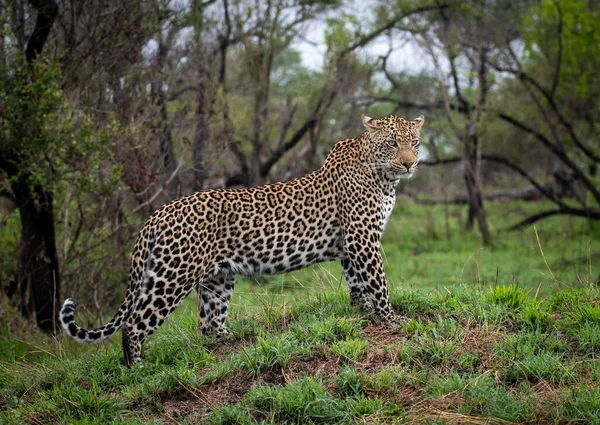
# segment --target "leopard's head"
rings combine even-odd
[[[366,130],[362,137],[364,149],[366,156],[371,163],[372,168],[381,172],[392,179],[405,178],[411,177],[416,170],[418,162],[418,155],[420,140],[420,131],[424,122],[424,117],[420,116],[412,121],[393,115],[379,119],[375,119],[362,115],[362,120]]]

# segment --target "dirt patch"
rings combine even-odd
[[[362,330],[368,338],[371,346],[377,348],[385,347],[385,346],[402,344],[408,341],[406,334],[401,328],[387,328],[370,323]]]
[[[535,396],[540,402],[536,403],[535,414],[537,424],[549,424],[556,423],[555,417],[559,417],[561,413],[559,413],[562,403],[564,394],[564,390],[558,385],[545,380],[541,380],[532,387],[535,392]]]
[[[411,423],[422,423],[434,420],[442,420],[446,423],[452,424],[481,425],[517,425],[512,422],[501,419],[500,418],[475,416],[463,414],[456,412],[457,408],[464,405],[465,401],[461,391],[455,391],[445,395],[433,398],[424,399],[415,404],[407,416]]]
[[[552,399],[559,398],[563,392],[561,387],[548,381],[541,379],[537,384],[533,386],[533,389],[537,395],[541,396],[545,399]]]
[[[517,423],[493,417],[485,417],[466,415],[454,412],[437,410],[433,408],[425,408],[423,411],[415,412],[408,415],[410,423],[418,424],[421,423],[429,423],[433,420],[443,420],[444,423],[460,425],[518,425]]]
[[[364,359],[356,363],[361,370],[372,372],[376,372],[386,366],[393,365],[401,363],[396,348],[397,348],[409,342],[405,332],[400,329],[392,329],[386,328],[372,324],[368,324],[363,330],[369,341],[369,349]]]
[[[231,341],[229,340],[222,341],[208,347],[211,351],[219,360],[223,360],[232,353],[236,353],[241,351],[245,347],[253,344],[256,340],[256,336],[253,336]]]
[[[257,382],[275,385],[286,385],[298,381],[301,377],[322,378],[330,378],[336,375],[340,369],[340,362],[338,358],[331,357],[323,355],[313,355],[315,356],[297,357],[293,358],[287,366],[283,368],[279,367],[270,368],[262,371]]]
[[[239,372],[204,388],[187,388],[180,394],[174,397],[162,401],[163,411],[157,415],[168,422],[175,423],[179,423],[182,418],[191,418],[196,419],[200,422],[205,419],[207,414],[210,410],[223,404],[234,403],[241,399],[248,392],[252,385],[253,381],[245,373]]]
[[[419,388],[406,386],[397,388],[393,391],[381,390],[375,390],[368,388],[363,388],[363,393],[369,398],[380,398],[401,406],[406,409],[421,401],[423,396],[423,391]]]
[[[338,358],[321,355],[314,356],[305,357],[292,361],[285,369],[286,379],[287,383],[295,381],[304,376],[330,378],[337,375],[340,370],[340,362]]]
[[[162,405],[162,411],[155,415],[170,423],[179,423],[183,419],[190,419],[200,423],[207,418],[209,411],[219,406],[231,403],[235,403],[242,399],[253,386],[268,384],[273,385],[287,385],[296,381],[304,376],[317,377],[333,377],[339,372],[340,368],[338,359],[321,355],[293,358],[285,368],[275,367],[263,370],[259,375],[253,378],[243,371],[238,372],[207,386],[196,388],[185,387],[180,393],[174,396],[166,396],[159,400]],[[241,349],[247,341],[236,341],[227,345],[221,353],[229,353]]]
[[[501,333],[488,330],[476,324],[470,324],[463,328],[463,336],[461,340],[461,344],[467,352],[472,353],[477,351],[479,362],[479,369],[484,371],[488,369],[494,356],[493,349],[505,336]]]

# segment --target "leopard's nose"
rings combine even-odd
[[[408,171],[414,164],[414,162],[403,162],[402,164]]]

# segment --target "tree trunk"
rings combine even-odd
[[[465,226],[466,230],[472,230],[475,221],[477,221],[479,229],[483,239],[484,244],[488,245],[491,241],[489,230],[483,204],[483,198],[481,194],[481,161],[482,157],[481,152],[481,142],[475,133],[475,125],[473,124],[467,127],[466,143],[464,141],[464,159],[465,163],[464,174],[464,178],[468,195],[469,207],[468,216]]]
[[[264,51],[259,53],[257,74],[255,83],[256,89],[254,103],[254,120],[252,144],[253,144],[250,162],[250,168],[246,185],[252,187],[262,183],[261,162],[261,155],[263,152],[263,147],[268,116],[269,111],[268,107],[270,94],[270,80],[274,53],[271,46],[268,42],[269,50],[265,53]]]
[[[210,128],[211,100],[212,94],[208,91],[211,90],[209,76],[206,72],[201,71],[200,82],[198,86],[198,104],[196,116],[197,121],[194,134],[193,151],[194,173],[194,189],[199,190],[203,189],[203,183],[206,177],[208,162],[205,156],[206,147],[210,144]]]
[[[25,172],[12,186],[16,203],[19,208],[22,228],[21,233],[21,239],[18,249],[18,261],[17,276],[8,292],[9,297],[13,297],[18,287],[19,296],[17,303],[23,315],[27,317],[35,316],[37,324],[42,331],[55,333],[58,329],[56,323],[60,292],[59,267],[55,239],[55,232],[53,218],[53,199],[52,194],[44,190],[41,186],[37,185],[32,188],[29,183],[29,175]]]
[[[482,196],[473,174],[471,166],[467,166],[464,177],[465,179],[468,195],[469,203],[469,209],[467,221],[465,226],[467,230],[472,230],[475,220],[477,221],[479,229],[483,239],[484,244],[488,245],[491,241],[489,230],[483,204]]]
[[[176,166],[173,149],[173,143],[170,125],[169,125],[165,95],[159,83],[157,88],[158,92],[158,99],[160,111],[160,128],[159,153],[162,159],[166,179],[170,179],[175,172]],[[179,178],[172,178],[171,181],[166,188],[169,200],[179,197]]]

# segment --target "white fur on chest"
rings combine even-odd
[[[395,204],[396,199],[396,195],[395,191],[391,191],[383,196],[382,205],[382,212],[381,231],[383,232],[385,228],[392,211]]]

